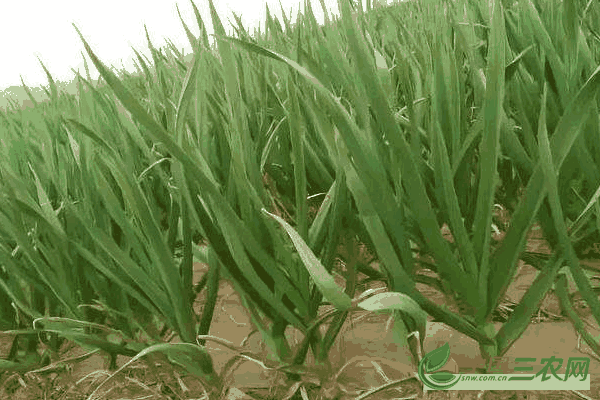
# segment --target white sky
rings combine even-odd
[[[165,38],[169,39],[180,49],[184,49],[187,55],[191,49],[177,13],[176,3],[184,20],[195,35],[199,33],[192,7],[189,0],[163,0],[154,2],[146,0],[105,0],[98,2],[67,0],[32,0],[23,2],[9,1],[4,2],[0,19],[0,36],[2,40],[2,59],[0,63],[0,91],[12,86],[21,86],[20,74],[28,87],[46,86],[48,81],[37,57],[42,61],[55,80],[65,82],[73,80],[75,76],[71,69],[78,70],[82,76],[86,76],[83,60],[84,46],[71,23],[75,23],[96,54],[104,64],[132,72],[136,71],[133,62],[135,55],[131,47],[150,58],[144,31],[145,23],[154,47],[166,46]],[[263,32],[266,12],[265,4],[269,4],[269,10],[281,20],[279,0],[214,0],[215,6],[227,31],[231,34],[232,30],[228,20],[234,21],[232,11],[241,16],[244,26],[251,31],[260,24]],[[194,0],[210,33],[213,33],[208,0]],[[280,0],[287,16],[293,9],[292,22],[296,19],[297,12],[304,0]],[[319,0],[312,0],[312,8],[317,19],[322,23],[323,15]],[[337,16],[337,0],[325,0],[326,7]],[[98,73],[86,54],[92,78],[97,79]]]

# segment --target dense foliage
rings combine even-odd
[[[86,51],[107,84],[101,89],[77,75],[78,94],[59,92],[48,71],[50,101],[23,111],[15,107],[0,114],[0,330],[17,329],[35,345],[39,332],[50,347],[66,339],[131,357],[161,350],[203,378],[216,399],[225,391],[224,377],[217,374],[203,345],[209,332],[220,278],[231,279],[263,336],[292,381],[303,379],[294,367],[303,365],[309,351],[323,367],[343,322],[357,309],[395,310],[398,341],[407,345],[409,332],[424,334],[426,313],[477,340],[485,357],[500,355],[521,335],[546,292],[555,287],[569,312],[565,281],[573,279],[599,322],[600,305],[591,285],[590,275],[578,262],[583,243],[593,242],[598,232],[598,189],[600,185],[600,130],[597,94],[600,83],[600,8],[597,2],[542,0],[522,1],[418,0],[372,9],[340,0],[341,17],[318,26],[309,2],[295,23],[267,16],[265,32],[248,33],[237,19],[236,36],[228,38],[210,1],[216,44],[212,44],[196,9],[199,38],[181,20],[195,54],[189,64],[174,46],[158,50],[148,41],[152,62],[138,53],[139,73],[116,75],[98,59],[81,34]],[[553,256],[538,263],[540,273],[514,312],[497,332],[491,318],[515,272],[531,227],[539,221],[552,248]],[[461,303],[460,314],[429,300],[417,287],[417,281],[441,290]],[[493,241],[494,208],[499,202],[513,213],[503,241]],[[365,278],[384,281],[389,291],[374,299],[355,296],[358,282]],[[333,281],[340,242],[347,245],[343,288]],[[379,261],[377,269],[351,255],[364,242]],[[194,261],[207,262],[211,269],[196,288],[191,280]],[[283,333],[291,325],[305,336],[301,345],[293,349]],[[208,293],[203,315],[195,315],[190,305],[201,290]],[[573,314],[569,314],[595,350],[599,346]],[[4,368],[21,368],[24,362],[14,353]],[[170,331],[183,343],[164,346]],[[424,258],[433,276],[422,274]],[[450,241],[443,236],[442,227],[452,232]]]

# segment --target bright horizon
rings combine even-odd
[[[38,59],[42,61],[56,82],[72,82],[76,76],[72,69],[86,77],[82,52],[85,56],[92,78],[97,80],[99,75],[86,53],[82,42],[72,24],[76,25],[95,53],[105,65],[112,66],[119,70],[123,68],[130,72],[135,72],[133,47],[143,55],[151,59],[143,26],[146,25],[152,43],[157,49],[166,46],[168,38],[181,51],[190,55],[191,48],[177,12],[177,5],[185,23],[196,37],[199,32],[190,0],[166,0],[151,4],[137,0],[106,0],[90,8],[89,3],[70,0],[58,0],[51,2],[36,0],[32,3],[8,2],[3,16],[19,16],[4,21],[0,26],[0,35],[5,39],[3,53],[5,57],[0,76],[0,92],[12,86],[21,86],[21,75],[27,87],[34,88],[48,85],[48,79]],[[234,34],[229,20],[233,21],[233,11],[240,16],[246,29],[252,32],[259,27],[263,32],[267,3],[271,14],[281,20],[281,5],[288,17],[295,21],[299,9],[304,10],[304,0],[214,0],[215,7],[227,32]],[[213,33],[208,0],[196,0],[195,3],[207,28],[209,35]],[[309,0],[318,23],[323,23],[323,12],[319,0]],[[337,0],[324,0],[329,15],[338,15]]]

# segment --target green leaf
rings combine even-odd
[[[386,292],[377,294],[359,303],[357,306],[369,311],[396,310],[401,311],[412,318],[415,322],[420,333],[425,332],[427,320],[427,313],[421,309],[415,301],[405,294],[394,292]]]
[[[335,282],[332,275],[329,274],[302,238],[288,223],[278,216],[274,215],[264,209],[261,211],[274,219],[286,230],[298,252],[306,268],[325,298],[331,302],[338,310],[345,311],[351,307],[352,299],[344,293],[341,289]]]

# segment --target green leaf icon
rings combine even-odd
[[[441,371],[430,375],[429,378],[430,379],[435,382],[439,384],[445,384],[449,383],[455,378],[454,374],[448,371]]]
[[[446,390],[454,386],[460,379],[460,374],[456,375],[448,371],[443,371],[435,372],[444,366],[447,362],[450,356],[450,349],[449,344],[447,341],[444,345],[430,352],[423,358],[419,364],[419,368],[418,375],[422,382],[428,387],[435,390]],[[431,374],[428,376],[424,375],[426,374]]]
[[[426,355],[422,361],[423,367],[425,373],[431,373],[436,371],[443,367],[449,359],[450,353],[449,343],[447,341],[444,345],[430,352]]]

